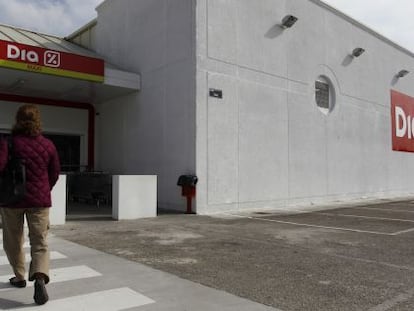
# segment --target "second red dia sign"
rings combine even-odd
[[[392,130],[392,149],[398,151],[414,152],[414,98],[396,91],[391,91],[391,108]]]

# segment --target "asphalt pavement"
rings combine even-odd
[[[105,218],[82,218],[69,220],[65,225],[53,227],[51,231],[55,236],[50,248],[66,255],[69,249],[79,248],[89,254],[74,257],[80,265],[85,265],[105,276],[111,272],[93,292],[123,288],[127,288],[155,302],[131,308],[131,310],[231,310],[281,310],[330,311],[334,310],[409,311],[414,310],[414,200],[401,201],[382,200],[374,202],[320,207],[316,206],[311,209],[271,210],[252,212],[237,212],[211,216],[203,216],[179,214],[164,214],[155,218],[130,221],[112,221]],[[66,295],[56,289],[57,300],[79,295],[84,291],[79,288],[77,292]],[[163,275],[152,281],[151,273]],[[107,263],[100,263],[107,255],[111,260]],[[0,307],[7,303],[0,299]],[[191,292],[190,288],[197,288],[196,292]],[[145,287],[151,282],[150,289]]]

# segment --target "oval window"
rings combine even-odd
[[[331,83],[327,77],[323,76],[319,76],[315,82],[315,100],[317,105],[321,112],[325,114],[327,114],[333,110],[334,104],[335,93]]]

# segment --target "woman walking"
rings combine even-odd
[[[3,247],[15,276],[9,280],[11,285],[18,287],[26,287],[25,272],[25,257],[23,249],[24,237],[24,215],[27,220],[31,250],[31,261],[29,269],[28,280],[34,282],[34,301],[40,305],[46,303],[49,299],[45,285],[49,282],[49,253],[47,241],[47,236],[49,228],[49,207],[51,207],[51,190],[56,183],[60,172],[59,159],[55,147],[52,142],[44,137],[41,132],[40,110],[34,105],[28,104],[20,107],[17,112],[11,138],[14,156],[24,160],[26,168],[26,192],[24,197],[21,201],[10,206],[1,207],[3,231]],[[4,138],[0,143],[0,172],[6,167],[8,156],[8,142]]]

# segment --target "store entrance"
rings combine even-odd
[[[56,147],[60,161],[62,174],[66,175],[66,219],[112,219],[112,176],[104,172],[94,170],[94,135],[94,119],[95,115],[93,105],[43,100],[39,103],[35,100],[26,100],[27,98],[15,97],[12,101],[2,100],[0,95],[0,136],[6,137],[10,135],[14,117],[19,106],[26,102],[33,102],[39,106],[42,115],[43,135],[52,141]]]
[[[59,134],[44,133],[44,136],[48,138],[55,144],[60,159],[62,173],[67,175],[67,193],[66,216],[68,220],[76,220],[96,218],[110,218],[112,215],[112,181],[111,176],[103,172],[89,171],[86,165],[81,165],[81,159],[84,152],[82,149],[82,143],[84,139],[81,135]]]
[[[81,135],[74,135],[54,134],[44,133],[44,136],[51,140],[54,144],[58,152],[61,165],[61,170],[63,173],[72,172],[80,172],[86,168],[80,166],[81,150]]]

